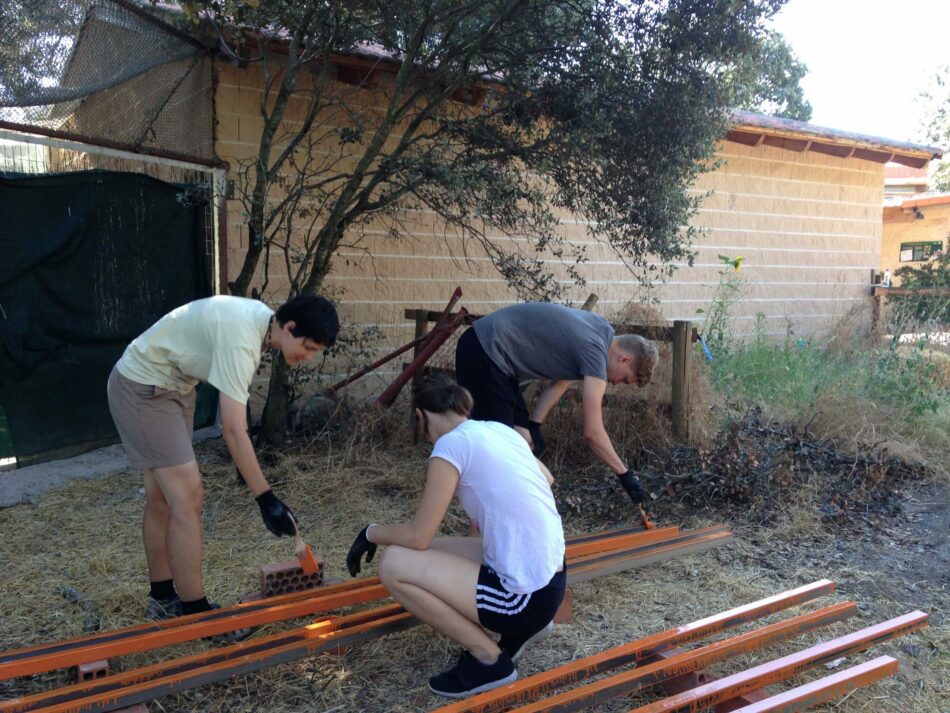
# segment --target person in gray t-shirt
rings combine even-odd
[[[542,450],[541,425],[551,409],[560,400],[572,381],[582,380],[582,404],[585,439],[592,450],[616,475],[635,504],[643,501],[644,493],[640,483],[617,454],[603,425],[602,402],[607,384],[636,384],[642,387],[650,382],[658,353],[655,343],[636,335],[618,335],[604,318],[589,312],[549,303],[523,303],[505,307],[477,320],[460,338],[456,352],[456,371],[458,383],[468,389],[474,397],[473,419],[500,421],[518,430],[533,447],[538,457]],[[520,379],[546,379],[552,381],[539,397],[530,413],[521,394]]]

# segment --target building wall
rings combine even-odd
[[[573,302],[581,303],[591,291],[599,294],[598,313],[613,317],[631,303],[651,303],[669,319],[702,320],[696,310],[708,309],[724,268],[717,256],[742,257],[743,298],[733,310],[736,330],[750,332],[760,312],[769,335],[818,333],[854,310],[867,307],[870,275],[880,258],[883,164],[724,141],[719,154],[720,166],[702,177],[692,192],[706,196],[694,223],[707,231],[698,241],[695,265],[680,264],[672,279],[660,287],[645,288],[610,249],[589,240],[582,216],[561,215],[562,231],[567,240],[587,248],[589,260],[581,267],[588,284],[568,289]],[[416,211],[401,214],[398,239],[392,236],[390,223],[371,224],[338,251],[325,290],[339,301],[344,322],[377,327],[386,335],[375,350],[382,354],[412,339],[414,326],[403,317],[405,308],[441,309],[457,284],[465,291],[461,303],[472,312],[484,313],[518,300],[490,265],[486,255],[443,227],[430,212]],[[259,114],[261,80],[255,68],[241,69],[220,63],[216,69],[216,146],[219,157],[232,165],[231,179],[238,177],[234,167],[254,156],[262,124]],[[240,201],[231,200],[228,209],[228,272],[232,279],[238,273],[248,243]],[[278,303],[287,284],[274,269],[264,298]],[[495,235],[496,241],[518,247],[521,240]],[[372,92],[361,90],[368,111],[372,108]],[[566,270],[552,261],[565,283],[569,283]]]
[[[887,208],[884,212],[882,248],[880,270],[890,269],[892,273],[898,268],[907,266],[918,267],[922,265],[923,261],[911,262],[900,262],[900,249],[902,244],[918,242],[940,242],[945,252],[950,242],[950,201],[946,204],[922,207],[923,219],[916,219],[913,213],[902,213],[899,208]],[[900,284],[900,280],[895,278],[894,285]]]

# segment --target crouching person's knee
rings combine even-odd
[[[378,574],[382,582],[388,588],[390,584],[397,580],[400,574],[405,572],[408,549],[399,545],[389,545],[383,551],[378,566]]]

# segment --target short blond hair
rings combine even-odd
[[[651,382],[653,373],[658,359],[659,350],[655,342],[635,334],[622,334],[615,336],[616,345],[621,352],[635,358],[638,381],[639,386],[645,386]]]

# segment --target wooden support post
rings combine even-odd
[[[415,329],[414,338],[418,340],[426,334],[428,330],[428,318],[426,314],[423,310],[417,310],[415,316]],[[412,391],[416,392],[424,377],[424,368],[420,368],[413,376],[412,383]],[[418,357],[423,347],[421,340],[415,347],[413,352],[414,358]]]
[[[689,436],[688,411],[689,407],[689,384],[691,341],[690,337],[692,329],[690,321],[674,321],[672,344],[672,427],[674,438],[681,440],[688,440]]]

